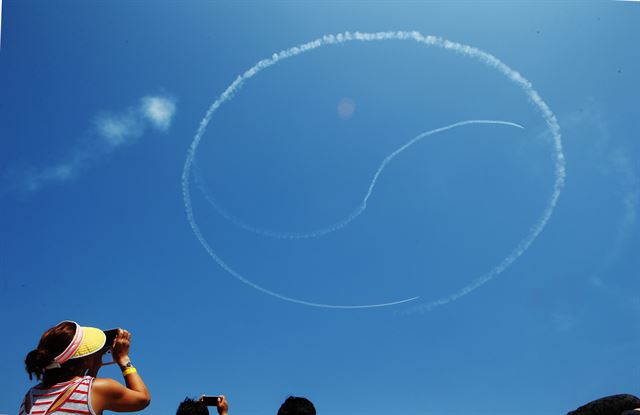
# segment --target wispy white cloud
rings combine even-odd
[[[67,161],[40,168],[28,167],[20,169],[14,168],[7,171],[4,175],[5,180],[9,181],[12,188],[31,193],[38,191],[48,184],[59,184],[74,179],[78,173],[86,164],[88,153],[77,151]]]
[[[149,95],[141,98],[138,103],[120,111],[103,111],[94,116],[90,128],[75,147],[69,149],[61,161],[47,166],[19,168],[14,167],[5,172],[4,177],[11,182],[11,188],[16,188],[22,191],[31,192],[37,191],[49,184],[60,184],[76,178],[81,172],[90,167],[101,158],[123,146],[134,144],[144,133],[148,127],[161,132],[167,132],[171,124],[176,111],[176,100],[166,95]]]
[[[628,150],[619,138],[613,135],[605,119],[605,112],[594,100],[585,103],[580,111],[567,115],[564,125],[570,129],[582,126],[592,132],[592,139],[590,145],[592,153],[597,155],[595,164],[593,166],[600,174],[610,177],[614,186],[616,198],[612,199],[620,210],[615,227],[615,233],[610,241],[599,265],[588,278],[592,286],[601,290],[610,290],[605,277],[608,271],[619,259],[624,252],[638,222],[638,210],[640,206],[640,177]]]
[[[41,177],[49,181],[59,181],[57,182],[65,181],[71,179],[74,175],[76,171],[77,165],[70,163],[65,163],[56,165],[43,170]]]
[[[143,125],[135,114],[130,112],[126,114],[102,114],[96,118],[96,127],[98,134],[102,137],[109,148],[115,148],[128,143],[137,138],[143,133]]]
[[[143,98],[142,103],[142,107],[143,115],[157,128],[165,132],[170,127],[176,108],[175,100],[161,96],[148,96]]]
[[[609,268],[620,256],[633,229],[636,225],[638,205],[640,204],[640,184],[638,178],[638,173],[635,169],[629,155],[628,151],[615,142],[604,120],[603,111],[595,106],[595,104],[591,104],[588,109],[588,117],[595,125],[599,137],[598,152],[604,155],[602,164],[600,168],[606,173],[612,173],[620,187],[619,200],[622,210],[617,226],[615,236],[604,258],[601,270]]]
[[[149,95],[141,98],[138,105],[130,107],[126,110],[118,113],[101,113],[96,117],[95,124],[97,132],[110,150],[125,144],[130,144],[140,137],[148,126],[162,132],[168,131],[176,111],[176,100],[166,95]]]

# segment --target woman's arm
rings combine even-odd
[[[126,387],[120,383],[112,379],[106,378],[98,378],[94,380],[92,390],[92,406],[95,412],[99,414],[104,410],[109,410],[119,412],[132,412],[141,410],[148,406],[151,398],[147,388],[137,370],[132,365],[128,355],[130,344],[130,333],[125,330],[120,330],[114,342],[112,351],[115,362],[120,366],[126,383]]]

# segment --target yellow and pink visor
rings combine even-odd
[[[62,364],[69,360],[88,356],[102,350],[106,342],[106,336],[104,332],[98,328],[88,327],[83,327],[73,321],[64,321],[59,324],[67,322],[73,323],[76,327],[75,335],[70,343],[64,351],[54,358],[53,362],[46,366],[45,369],[51,369],[60,368]]]

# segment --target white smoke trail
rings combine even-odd
[[[306,232],[279,232],[268,229],[256,227],[246,222],[224,209],[215,199],[207,187],[199,171],[196,160],[193,164],[194,181],[212,207],[217,210],[219,214],[239,228],[264,236],[280,239],[289,239],[294,240],[320,237],[336,231],[346,226],[360,215],[366,210],[368,201],[377,182],[378,178],[390,161],[412,145],[426,137],[458,127],[474,124],[496,124],[509,126],[523,129],[521,125],[511,122],[495,120],[468,120],[459,122],[425,132],[418,135],[386,157],[381,163],[375,173],[370,183],[366,193],[361,203],[346,217],[337,222],[322,228]]]
[[[306,305],[331,308],[372,308],[405,303],[416,298],[381,304],[347,306],[314,303],[285,296],[266,289],[248,280],[225,263],[212,249],[200,231],[194,216],[190,194],[189,179],[198,146],[215,111],[224,103],[232,98],[235,92],[241,88],[245,82],[261,71],[283,60],[323,46],[355,41],[411,40],[430,46],[438,47],[456,52],[479,61],[497,70],[522,89],[528,98],[541,113],[552,135],[555,153],[555,180],[552,194],[542,215],[516,247],[494,268],[482,276],[451,295],[414,308],[412,311],[428,311],[438,306],[447,304],[468,294],[497,276],[525,252],[545,227],[555,208],[565,181],[565,160],[563,152],[559,125],[553,113],[528,80],[494,56],[479,49],[434,36],[425,36],[415,31],[390,31],[374,33],[348,32],[335,35],[326,35],[321,38],[282,51],[260,61],[235,79],[217,99],[210,106],[201,122],[188,151],[182,175],[182,188],[187,218],[194,233],[207,252],[222,268],[241,281],[267,294],[283,300]]]

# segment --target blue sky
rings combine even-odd
[[[101,328],[124,327],[133,333],[132,358],[150,388],[153,402],[147,413],[172,413],[184,396],[225,393],[235,414],[272,414],[289,394],[309,396],[322,414],[509,414],[562,414],[593,398],[615,393],[640,393],[638,246],[639,157],[638,96],[640,5],[630,2],[488,2],[155,2],[3,1],[2,46],[0,54],[0,310],[5,334],[0,345],[0,414],[16,413],[22,395],[31,385],[21,363],[45,329],[66,318]],[[208,107],[246,69],[277,52],[333,32],[414,30],[476,47],[494,55],[529,80],[558,118],[566,160],[566,182],[549,222],[530,248],[498,277],[458,300],[424,313],[414,308],[454,293],[492,269],[522,240],[544,211],[554,186],[554,147],[543,118],[519,87],[494,69],[463,55],[406,41],[355,43],[327,46],[278,63],[255,76],[214,114],[195,156],[204,182],[218,204],[248,225],[280,232],[307,232],[339,222],[357,207],[382,159],[420,133],[467,119],[496,119],[522,124],[523,130],[497,125],[469,125],[426,138],[396,157],[383,171],[362,215],[338,231],[316,238],[283,241],[242,230],[216,212],[196,186],[190,186],[194,214],[203,236],[219,256],[251,282],[286,296],[327,304],[365,304],[419,296],[412,304],[364,310],[333,310],[292,304],[261,293],[228,274],[207,255],[188,223],[180,182],[188,148]],[[103,374],[120,378],[115,368],[105,368]]]

